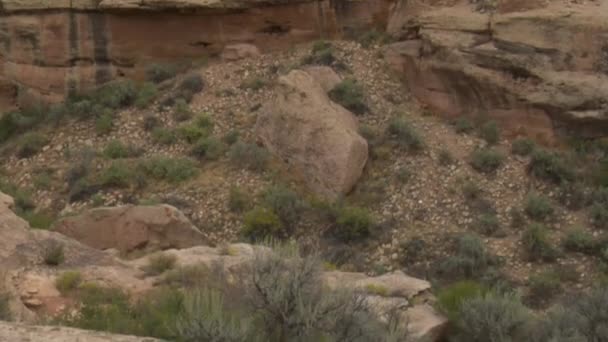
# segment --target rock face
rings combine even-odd
[[[226,45],[246,43],[262,51],[284,49],[294,44],[325,38],[336,38],[356,29],[374,26],[380,28],[385,27],[390,0],[337,1],[235,0],[57,0],[52,1],[32,0],[1,0],[0,5],[0,112],[13,107],[18,101],[27,103],[37,99],[57,101],[70,92],[85,90],[120,76],[142,80],[146,66],[152,63],[173,63],[198,60],[219,55]]]
[[[302,176],[310,189],[318,194],[332,198],[350,191],[360,176],[367,160],[368,154],[367,142],[358,133],[358,124],[352,113],[331,101],[320,83],[310,74],[301,70],[293,70],[287,75],[279,78],[276,97],[262,111],[256,124],[256,131],[266,147],[274,154],[289,164],[295,172]],[[326,68],[326,73],[334,73],[330,68]]]
[[[27,325],[4,322],[0,322],[0,341],[23,342],[35,341],[58,342],[79,342],[83,341],[92,342],[154,342],[159,340],[151,338],[121,335],[109,334],[100,332],[53,326],[39,326]]]
[[[498,120],[506,130],[516,134],[526,135],[551,144],[558,135],[567,134],[590,137],[608,135],[608,3],[603,1],[565,7],[562,2],[526,2],[511,0],[500,1],[495,13],[479,13],[468,1],[442,2],[431,1],[413,2],[404,0],[397,3],[389,20],[388,31],[401,41],[388,47],[386,55],[392,66],[401,72],[414,95],[440,113],[449,117],[468,115],[475,118],[486,117]]]
[[[173,248],[184,248],[203,243],[204,239],[202,233],[188,220],[186,216],[174,207],[167,205],[156,205],[154,206],[129,206],[98,208],[92,209],[80,215],[65,218],[58,222],[55,227],[56,231],[94,248],[103,250],[113,248],[123,253],[131,252],[137,249],[151,250]]]

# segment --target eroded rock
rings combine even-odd
[[[368,157],[367,141],[358,134],[358,124],[352,113],[330,100],[321,84],[310,74],[301,70],[293,70],[289,74],[279,78],[276,96],[262,111],[256,124],[256,132],[265,145],[274,155],[287,162],[296,173],[302,176],[310,189],[318,194],[333,198],[350,191],[361,175]]]

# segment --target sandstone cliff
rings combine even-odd
[[[0,8],[0,111],[8,109],[20,102],[27,103],[40,98],[57,102],[70,92],[87,89],[119,76],[141,78],[146,65],[156,62],[189,63],[218,55],[226,45],[237,43],[253,44],[263,51],[288,48],[294,44],[322,38],[336,38],[359,28],[375,26],[381,28],[385,26],[390,0],[339,1],[227,0],[176,0],[172,1],[148,0],[129,1],[105,0],[54,1],[32,0],[1,0]]]
[[[414,95],[437,111],[449,117],[463,115],[497,118],[511,132],[528,135],[547,142],[554,141],[556,134],[570,133],[590,137],[605,136],[608,131],[608,9],[608,2],[602,1],[573,5],[562,2],[523,2],[506,0],[500,2],[495,11],[483,11],[468,2],[441,3],[429,1],[418,2],[402,1],[397,4],[389,20],[388,31],[401,41],[388,48],[388,59],[402,74]]]

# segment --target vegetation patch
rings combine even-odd
[[[535,149],[536,145],[533,140],[532,140],[528,138],[520,138],[513,141],[511,146],[511,150],[513,154],[521,156],[527,156],[531,154]]]
[[[259,206],[257,206],[244,215],[244,226],[242,230],[243,235],[250,240],[255,241],[260,241],[270,237],[276,237],[282,233],[283,226],[278,215],[271,209]]]
[[[557,184],[574,181],[575,176],[575,172],[570,164],[560,155],[556,153],[552,153],[541,149],[536,149],[532,154],[530,162],[528,166],[529,173],[535,177]]]
[[[199,172],[194,162],[189,159],[183,158],[174,158],[168,157],[156,156],[141,161],[138,166],[138,169],[145,174],[159,180],[164,180],[173,183],[185,181],[195,176]]]
[[[80,272],[76,271],[69,271],[63,273],[55,279],[55,287],[59,290],[62,295],[65,295],[72,291],[76,290],[80,286],[82,282],[82,276]]]
[[[365,101],[366,96],[363,87],[353,79],[345,79],[334,87],[328,94],[331,100],[341,105],[356,115],[362,115],[369,111]]]
[[[484,173],[491,173],[496,171],[503,164],[504,160],[504,155],[496,150],[488,148],[478,149],[473,152],[471,156],[471,165],[476,171]]]
[[[421,137],[415,129],[405,118],[401,117],[395,117],[390,120],[388,125],[387,132],[391,138],[401,147],[407,150],[416,152],[422,150],[424,147],[424,143]]]
[[[42,247],[42,258],[44,263],[49,266],[57,266],[63,263],[65,259],[64,249],[64,245],[62,243],[55,240],[47,240]]]
[[[49,141],[45,136],[39,133],[28,133],[22,138],[19,144],[17,152],[17,156],[20,158],[28,158],[33,156],[39,153],[42,149]]]
[[[148,257],[148,264],[142,268],[147,276],[156,276],[161,274],[175,267],[177,260],[176,256],[172,254],[161,253]]]
[[[524,233],[522,237],[522,243],[527,256],[530,261],[543,261],[552,262],[558,257],[559,253],[551,244],[550,240],[549,240],[546,228],[540,224],[535,224],[530,225]]]
[[[255,171],[264,171],[270,158],[270,154],[266,149],[255,144],[250,144],[238,141],[231,148],[229,152],[230,160],[237,166]]]
[[[531,193],[526,197],[524,210],[528,217],[534,220],[539,221],[543,221],[549,219],[554,214],[554,209],[550,202],[547,198],[535,193]]]

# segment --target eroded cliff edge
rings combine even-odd
[[[125,76],[137,79],[142,77],[146,65],[159,62],[175,63],[200,60],[219,54],[228,44],[245,43],[254,45],[262,51],[285,49],[295,44],[322,38],[338,38],[354,30],[375,27],[383,29],[386,25],[390,0],[352,1],[348,0],[298,1],[270,0],[261,1],[189,0],[162,1],[158,0],[119,1],[115,0],[61,0],[57,1],[1,0],[0,8],[0,110],[6,110],[18,104],[30,102],[34,99],[59,100],[69,93],[88,89],[118,76]]]
[[[451,117],[463,115],[496,119],[510,132],[528,135],[545,142],[553,142],[558,135],[570,134],[586,137],[606,136],[608,132],[608,3],[604,0],[575,4],[559,1],[533,1],[524,3],[510,0],[503,0],[493,9],[480,11],[479,5],[463,1],[440,2],[430,1],[414,2],[401,0],[391,13],[387,30],[401,41],[388,47],[388,59],[395,68],[400,71],[413,94],[441,114]]]

